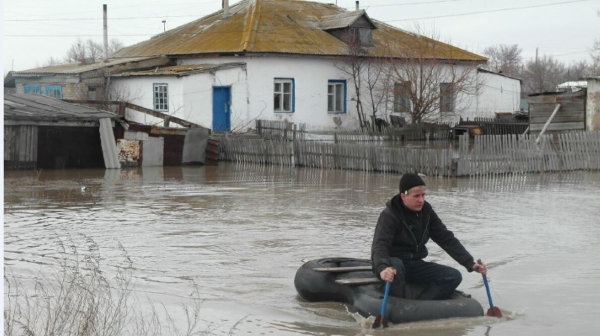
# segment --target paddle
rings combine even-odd
[[[380,327],[385,328],[388,326],[385,317],[388,299],[389,297],[389,292],[391,283],[390,282],[386,282],[384,298],[382,304],[380,315],[376,317],[372,327],[374,329],[376,329]]]
[[[485,274],[482,274],[483,280],[486,290],[489,303],[490,307],[487,311],[486,315],[501,318],[502,314],[499,308],[494,306],[493,303],[489,287],[487,278]],[[481,264],[482,263],[480,259],[476,261],[478,262],[476,263]]]

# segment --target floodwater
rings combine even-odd
[[[349,312],[342,303],[304,303],[296,294],[293,279],[301,260],[336,256],[369,258],[371,240],[376,220],[385,202],[397,191],[398,175],[331,170],[297,169],[248,165],[222,164],[217,167],[162,167],[114,170],[4,171],[4,242],[5,270],[23,278],[56,267],[57,239],[74,243],[79,251],[86,251],[91,240],[97,244],[107,271],[122,263],[124,248],[133,263],[133,280],[136,291],[176,312],[179,303],[188,299],[195,283],[203,300],[201,318],[213,334],[256,335],[548,335],[599,335],[600,324],[600,172],[583,172],[561,174],[498,176],[485,179],[427,178],[428,198],[442,219],[476,258],[482,258],[489,266],[490,286],[495,305],[501,308],[507,317],[502,319],[487,317],[394,325],[384,331],[373,331],[368,328],[369,321]],[[477,273],[469,274],[430,241],[430,260],[460,268],[464,279],[459,289],[470,293],[487,309],[487,299],[481,278]]]

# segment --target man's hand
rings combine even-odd
[[[478,262],[474,264],[472,269],[476,272],[481,274],[486,275],[487,273],[487,268],[485,264],[479,260],[478,261]]]
[[[388,267],[379,273],[382,280],[389,282],[392,282],[396,273],[396,269],[392,267]]]

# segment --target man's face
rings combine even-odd
[[[425,200],[426,190],[426,186],[419,186],[413,188],[408,191],[408,195],[404,193],[400,194],[402,199],[405,206],[411,210],[417,212],[422,210]]]

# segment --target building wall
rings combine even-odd
[[[35,168],[37,163],[38,147],[38,126],[23,125],[21,126],[4,126],[4,164],[6,168]]]
[[[182,79],[174,76],[143,76],[138,77],[118,78],[112,78],[111,89],[111,100],[122,100],[154,110],[153,92],[154,88],[154,84],[168,84],[168,111],[163,113],[178,117],[194,122],[191,118],[185,118],[187,113],[184,110],[184,97],[182,89],[183,85]],[[145,114],[134,111],[128,109],[125,116],[127,120],[133,121],[149,125],[154,125],[163,126],[163,119],[158,118]]]
[[[118,90],[130,92],[130,102],[152,109],[152,83],[169,83],[169,114],[201,125],[212,129],[212,87],[217,86],[230,86],[232,91],[231,116],[231,130],[242,131],[255,127],[254,120],[258,119],[277,120],[285,120],[295,123],[306,123],[309,130],[355,129],[359,123],[356,111],[356,93],[350,75],[339,69],[339,65],[334,58],[298,56],[249,56],[245,57],[229,57],[186,59],[179,60],[179,64],[223,63],[244,61],[247,67],[239,67],[181,77],[169,76],[135,77],[113,78],[113,84]],[[489,74],[479,96],[458,95],[457,113],[448,115],[444,114],[440,121],[455,121],[462,117],[495,117],[494,112],[511,112],[519,110],[520,85],[518,80]],[[274,82],[275,78],[288,78],[294,80],[294,113],[274,112]],[[327,112],[328,86],[329,80],[341,80],[346,82],[345,113],[334,114]],[[162,125],[162,120],[148,116],[128,112],[127,117],[139,122]],[[378,116],[387,119],[393,108],[391,100],[389,104],[382,104],[379,108]],[[367,91],[363,89],[363,105],[369,121],[369,106],[366,100]],[[472,71],[475,77],[476,72],[463,65],[460,71]]]
[[[62,94],[62,99],[84,100],[89,98],[87,96],[88,88],[85,83],[62,83],[58,82],[36,81],[30,81],[28,82],[20,82],[16,83],[16,93],[20,94],[24,93],[24,85],[39,85],[41,90],[41,94],[44,95],[46,86],[61,86]]]
[[[520,100],[521,88],[520,81],[515,79],[510,78],[499,75],[481,72],[479,71],[477,75],[481,81],[481,86],[474,105],[472,105],[464,112],[463,117],[483,117],[494,118],[496,112],[512,113],[516,111],[520,111]]]
[[[224,81],[218,81],[216,85],[232,84],[232,129],[243,130],[255,127],[254,119],[283,120],[296,123],[306,123],[309,130],[314,130],[357,127],[358,123],[353,97],[355,96],[349,76],[335,67],[333,59],[320,57],[260,56],[246,57],[242,60],[247,64],[246,69],[243,73],[233,74]],[[288,113],[274,112],[274,78],[288,78],[294,80],[294,112]],[[340,114],[332,114],[327,112],[327,89],[329,80],[346,80],[346,113]],[[230,57],[214,59],[197,59],[183,60],[181,64],[240,62],[240,58]]]
[[[598,79],[589,79],[588,82],[587,96],[586,109],[586,130],[591,131],[595,131],[600,130],[600,78]]]

